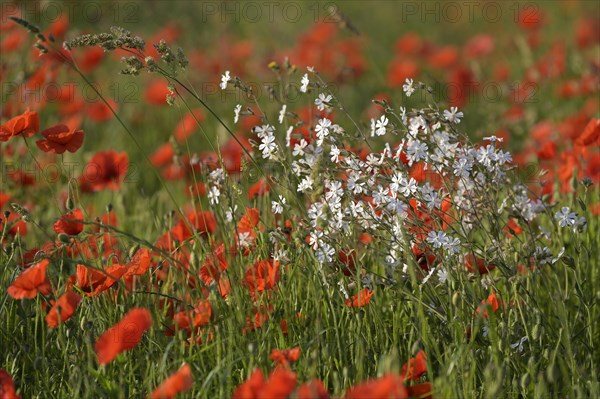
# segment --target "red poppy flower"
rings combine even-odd
[[[22,114],[11,119],[4,124],[0,126],[0,141],[6,142],[13,136],[21,135],[24,137],[30,137],[39,131],[39,120],[37,112],[31,112],[28,107],[27,110]]]
[[[12,236],[16,236],[18,235],[22,237],[27,235],[27,225],[25,221],[21,217],[21,216],[15,213],[12,213],[6,218],[0,214],[0,229],[3,229],[5,223],[9,225],[8,234]]]
[[[147,309],[141,308],[135,308],[130,311],[116,324],[104,332],[95,345],[95,351],[98,358],[98,362],[102,365],[108,364],[121,353],[131,349],[138,345],[143,335],[152,325],[152,318],[150,313]]]
[[[251,268],[246,271],[245,276],[244,284],[251,292],[253,294],[262,292],[266,290],[274,288],[279,280],[280,275],[279,272],[279,261],[271,260],[258,260]]]
[[[134,255],[131,259],[130,262],[125,265],[126,271],[122,278],[125,278],[145,274],[149,267],[151,263],[151,254],[149,250],[145,248],[140,248]]]
[[[483,318],[488,318],[487,308],[491,309],[495,314],[498,311],[500,304],[498,300],[495,292],[493,292],[493,293],[489,295],[487,299],[483,300],[477,309],[476,312],[478,315],[483,313]]]
[[[128,157],[126,152],[117,152],[113,150],[107,150],[95,154],[85,167],[84,173],[80,178],[83,188],[92,191],[98,191],[104,189],[115,190],[119,189],[127,172],[129,164]]]
[[[355,273],[356,269],[355,265],[357,258],[357,252],[352,249],[345,250],[338,250],[338,259],[343,265],[341,269],[344,275],[349,276]]]
[[[166,96],[171,93],[168,88],[168,82],[161,80],[156,80],[148,84],[145,94],[145,99],[149,104],[154,105],[167,105]]]
[[[53,229],[58,234],[62,233],[73,236],[77,235],[82,232],[84,228],[83,219],[83,214],[81,209],[78,209],[73,212],[66,214],[63,216],[54,224]]]
[[[270,375],[268,380],[256,398],[288,398],[295,388],[297,383],[297,378],[295,373],[286,369],[280,368],[276,368]]]
[[[190,366],[188,364],[184,363],[179,370],[174,373],[153,391],[150,397],[152,399],[170,399],[179,393],[188,391],[192,386],[194,381]]]
[[[250,200],[252,200],[257,196],[262,196],[269,192],[270,188],[265,178],[260,178],[257,182],[248,188],[248,196]]]
[[[345,396],[346,399],[362,399],[366,398],[375,399],[404,399],[408,397],[406,388],[404,386],[403,379],[396,375],[392,374],[388,374],[380,378],[367,381],[354,386],[348,390]]]
[[[199,270],[199,274],[203,281],[206,285],[210,285],[213,281],[217,281],[220,279],[221,273],[228,268],[228,264],[227,260],[225,256],[225,245],[222,243],[215,249],[212,252],[206,259]]]
[[[163,166],[171,162],[175,153],[175,152],[171,143],[167,142],[159,147],[150,157],[151,163],[155,166]]]
[[[0,50],[3,54],[11,52],[17,50],[21,45],[23,43],[27,40],[27,32],[21,29],[17,29],[2,36],[5,36],[3,40],[0,43]]]
[[[66,151],[73,153],[77,151],[81,146],[83,142],[84,134],[83,130],[70,129],[67,125],[61,124],[45,130],[41,134],[46,138],[43,140],[38,140],[36,143],[41,150],[48,153],[62,154]]]
[[[173,135],[178,142],[182,142],[188,137],[195,132],[198,127],[198,125],[204,118],[204,112],[200,109],[196,109],[191,112],[186,113],[176,127],[173,133]]]
[[[494,270],[496,266],[491,264],[486,264],[485,260],[476,256],[472,254],[468,254],[465,261],[465,265],[467,269],[470,273],[476,273],[476,272],[482,275],[488,273],[492,270]]]
[[[282,366],[287,366],[291,363],[296,362],[299,358],[302,350],[298,347],[294,348],[281,350],[275,349],[272,350],[269,358],[274,361],[277,365]]]
[[[91,47],[83,50],[83,54],[78,60],[78,65],[81,70],[85,72],[90,72],[96,68],[100,63],[106,54],[104,50],[100,47]]]
[[[392,87],[398,87],[404,84],[406,79],[416,78],[420,72],[418,64],[414,61],[409,59],[396,59],[391,62],[388,73],[387,78],[388,84]]]
[[[209,301],[200,300],[191,312],[183,311],[175,314],[173,319],[178,329],[185,330],[189,333],[192,333],[192,326],[196,332],[203,326],[209,323],[212,316],[212,308]],[[190,315],[192,316],[192,320],[190,320]]]
[[[400,374],[404,380],[410,380],[417,381],[427,370],[426,363],[427,357],[424,351],[419,351],[416,356],[412,358],[406,363],[402,366]]]
[[[2,210],[6,204],[8,204],[11,198],[11,195],[7,193],[1,192],[0,193],[0,210]]]
[[[202,212],[189,212],[186,216],[188,221],[181,220],[173,227],[167,235],[166,239],[169,240],[169,235],[181,242],[189,239],[192,235],[197,233],[200,236],[206,236],[207,234],[211,234],[215,232],[217,227],[216,220],[212,212],[208,211]],[[194,228],[194,232],[190,231],[190,225]]]
[[[46,275],[46,270],[50,263],[46,258],[40,262],[32,266],[19,275],[12,284],[8,288],[6,293],[15,299],[32,299],[39,293],[46,295],[51,294],[51,288],[50,283]]]
[[[75,312],[82,298],[80,295],[70,289],[58,299],[45,318],[47,324],[49,328],[55,328],[61,323],[67,321]]]
[[[466,57],[471,58],[482,58],[488,56],[493,52],[494,48],[494,40],[492,36],[485,34],[481,34],[475,36],[468,41],[464,46],[463,51]]]
[[[69,278],[70,283],[77,284],[77,286],[85,292],[90,296],[99,294],[111,288],[124,275],[127,270],[127,267],[117,264],[113,264],[113,265],[102,270],[97,270],[81,265],[77,265],[77,270],[76,275]]]
[[[249,331],[254,331],[262,327],[265,322],[269,320],[270,316],[270,312],[273,310],[271,305],[264,307],[256,308],[254,311],[254,317],[246,316],[246,323],[242,331],[244,335]]]
[[[600,118],[595,118],[590,120],[588,124],[585,127],[582,132],[576,140],[576,144],[583,146],[589,146],[596,142],[600,139]]]
[[[312,380],[298,387],[296,394],[296,399],[329,399],[330,396],[322,382],[319,380]]]
[[[87,114],[92,121],[97,122],[101,122],[106,121],[112,118],[113,114],[111,108],[115,111],[117,110],[117,103],[111,99],[107,99],[108,105],[103,102],[104,101],[99,100],[88,105],[87,106]]]
[[[407,389],[409,397],[413,398],[422,399],[432,399],[432,389],[433,391],[432,385],[429,381],[424,383],[417,384],[410,386],[408,386]]]
[[[555,142],[551,141],[550,141],[545,144],[537,151],[537,155],[539,159],[545,160],[549,160],[553,159],[556,155],[557,151]]]
[[[0,399],[20,399],[20,396],[17,395],[12,377],[4,369],[0,369]]]
[[[437,69],[446,69],[451,67],[455,65],[458,61],[459,57],[459,53],[456,47],[448,45],[439,49],[429,57],[429,63],[432,68]]]
[[[357,294],[345,300],[345,305],[349,307],[363,307],[369,304],[371,297],[374,293],[374,291],[369,290],[365,288]]]
[[[259,394],[265,383],[265,380],[261,370],[257,368],[252,374],[247,381],[238,386],[234,391],[232,395],[232,399],[259,399]]]
[[[254,234],[253,237],[256,237],[255,229],[259,222],[259,210],[256,208],[246,208],[246,212],[241,219],[237,226],[238,232],[243,233],[249,233]]]
[[[419,35],[413,32],[408,32],[397,40],[395,46],[395,50],[398,54],[402,55],[417,54],[421,50],[422,46],[422,40]]]

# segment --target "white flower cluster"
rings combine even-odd
[[[387,110],[385,114],[370,120],[370,135],[365,135],[358,124],[354,123],[352,137],[372,137],[374,142],[367,142],[368,152],[357,150],[342,127],[334,122],[333,110],[340,106],[331,93],[320,92],[314,102],[317,109],[328,114],[316,113],[312,120],[293,123],[293,113],[284,105],[280,108],[278,120],[281,125],[287,114],[291,126],[284,135],[287,148],[280,148],[276,141],[276,129],[270,124],[255,127],[254,131],[260,141],[255,144],[264,159],[281,162],[283,170],[293,172],[289,180],[305,205],[305,216],[301,225],[317,260],[323,264],[334,262],[339,251],[365,233],[377,238],[377,251],[385,255],[386,278],[392,282],[397,269],[406,270],[408,266],[406,248],[425,247],[438,254],[443,251],[444,260],[461,262],[470,250],[470,230],[490,228],[489,218],[514,217],[528,224],[547,211],[547,206],[541,199],[532,197],[525,186],[516,184],[509,175],[512,159],[511,154],[496,146],[502,140],[494,136],[487,137],[484,145],[471,145],[457,133],[456,127],[464,116],[456,107],[441,111],[436,108]],[[585,220],[565,207],[555,214],[560,226],[578,230],[585,226]],[[445,263],[429,268],[423,282],[428,281],[436,271],[441,284],[449,279],[449,267]],[[540,264],[558,261],[547,247],[537,247],[533,256]],[[271,201],[271,212],[280,216],[289,205],[281,194],[274,193],[277,199]],[[402,89],[408,97],[425,86],[408,79]],[[308,92],[309,74],[304,74],[301,80],[300,93]],[[208,197],[211,202],[218,201],[218,186],[214,184]],[[393,136],[397,138],[395,143],[383,141]],[[317,81],[310,87],[321,87]],[[236,107],[236,120],[241,107]]]

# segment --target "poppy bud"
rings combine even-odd
[[[458,306],[458,304],[460,297],[460,293],[461,292],[457,291],[453,294],[452,299],[452,303],[454,306]]]
[[[70,238],[67,234],[63,233],[59,233],[58,236],[59,241],[60,241],[65,244],[68,244],[70,242]]]
[[[65,203],[65,208],[69,211],[73,211],[75,206],[74,207],[74,202],[71,196],[68,196],[68,197]]]
[[[524,373],[526,374],[523,374],[520,380],[520,384],[523,389],[527,389],[529,385],[530,382],[529,373]]]
[[[414,342],[411,348],[411,354],[414,356],[422,349],[420,340],[418,340]]]
[[[534,340],[538,340],[541,334],[540,333],[541,327],[540,323],[536,323],[538,324],[535,324],[532,330],[532,339]]]
[[[139,244],[136,244],[130,249],[129,253],[129,257],[130,259],[133,258],[133,257],[140,247]]]
[[[546,372],[546,377],[547,381],[549,384],[553,384],[555,381],[555,370],[554,362],[553,362],[547,367]]]

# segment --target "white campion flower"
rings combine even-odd
[[[453,167],[454,171],[454,175],[463,178],[467,178],[471,175],[472,165],[467,159],[463,158],[464,159],[459,159],[454,162]]]
[[[309,83],[308,74],[305,73],[302,78],[301,81],[300,91],[303,93],[305,93],[307,92]]]
[[[300,142],[295,144],[292,155],[294,156],[298,156],[306,154],[305,153],[304,149],[307,147],[308,143],[304,138],[300,140]]]
[[[444,283],[446,282],[448,277],[448,273],[446,269],[444,268],[440,268],[437,273],[439,282],[443,284]]]
[[[239,246],[247,248],[248,247],[253,244],[253,237],[250,236],[250,232],[240,232],[238,235],[238,242]]]
[[[230,71],[225,71],[225,72],[221,77],[220,89],[225,90],[227,87],[228,82],[231,80]]]
[[[460,249],[460,240],[457,238],[451,239],[453,238],[447,237],[447,239],[444,245],[444,249],[446,249],[449,254],[455,254],[459,253]]]
[[[318,249],[322,241],[321,239],[323,236],[323,232],[320,230],[315,230],[310,233],[309,238],[309,244],[312,248],[314,250]]]
[[[408,79],[408,77],[405,81],[405,83],[403,86],[403,90],[406,96],[409,97],[412,95],[415,90],[414,86],[413,85],[413,79]]]
[[[397,197],[393,197],[387,205],[387,209],[395,213],[401,217],[399,218],[405,219],[408,215],[408,206],[398,198]]]
[[[576,213],[572,212],[571,212],[569,207],[562,207],[560,211],[555,214],[555,217],[559,222],[560,227],[565,227],[574,225],[577,219],[577,217]]]
[[[373,137],[375,136],[376,124],[376,120],[373,118],[370,119],[371,137]]]
[[[209,179],[213,182],[217,183],[223,182],[225,178],[225,174],[223,169],[221,168],[217,168],[212,171],[211,171],[209,175]]]
[[[311,190],[313,189],[313,185],[312,187],[313,182],[312,178],[309,176],[305,176],[302,181],[299,183],[297,191],[300,192],[304,192],[310,189]]]
[[[229,208],[226,212],[225,217],[226,215],[226,221],[230,223],[231,222],[233,221],[234,217],[238,207],[237,205],[232,206],[234,207],[229,207]]]
[[[352,171],[354,172],[351,172],[347,182],[347,187],[353,194],[357,195],[366,192],[365,185],[364,183],[360,181],[361,175],[356,172]]]
[[[287,106],[288,105],[284,104],[281,109],[279,113],[278,121],[281,125],[282,124],[286,113],[287,107]]]
[[[408,125],[409,133],[411,136],[416,138],[419,132],[419,130],[425,130],[425,132],[427,128],[427,124],[425,119],[423,116],[419,115],[419,116],[411,118]]]
[[[207,196],[211,205],[215,205],[219,204],[220,191],[218,187],[216,186],[212,186]]]
[[[256,126],[254,127],[254,131],[260,139],[266,136],[271,135],[274,133],[274,127],[270,125],[266,124],[268,125]]]
[[[277,145],[275,142],[275,136],[271,133],[262,137],[260,147],[259,145],[259,150],[262,151],[262,157],[271,159],[277,150]]]
[[[418,140],[409,140],[407,148],[407,158],[411,167],[414,162],[418,162],[421,160],[427,160],[428,154],[427,155],[428,148],[427,144],[422,142]]]
[[[443,246],[448,242],[448,238],[445,232],[441,231],[436,232],[434,231],[430,231],[427,238],[426,237],[426,241],[433,245],[433,247],[437,249],[442,247]]]
[[[335,144],[332,144],[331,146],[330,153],[331,159],[330,157],[331,162],[337,163],[339,162],[340,150]]]
[[[406,111],[406,108],[404,107],[400,107],[400,114],[402,122],[405,126],[409,123],[408,122]]]
[[[338,181],[332,181],[330,182],[326,182],[326,187],[328,191],[327,191],[325,195],[325,199],[328,201],[332,200],[333,197],[337,197],[342,195],[343,194],[342,183]]]
[[[377,189],[377,191],[373,191],[372,195],[373,199],[373,201],[376,205],[387,204],[389,201],[388,193],[389,189],[380,185],[379,185]]]
[[[524,350],[524,346],[522,345],[529,339],[527,338],[529,337],[525,336],[518,341],[510,345],[510,346],[512,349],[516,349],[519,351],[517,352],[522,352]]]
[[[316,255],[317,260],[321,263],[332,262],[333,260],[333,255],[335,254],[335,250],[332,246],[327,243],[322,242],[324,243],[321,243],[321,247],[317,250],[315,255]]]
[[[483,137],[483,140],[493,142],[503,142],[503,139],[501,138],[499,138],[494,135],[487,137]]]
[[[434,268],[432,268],[427,275],[423,278],[422,283],[422,284],[426,284],[429,279],[431,278],[434,273],[436,269]]]
[[[236,124],[238,123],[241,110],[242,107],[241,104],[237,104],[234,109],[234,124]]]
[[[458,112],[458,108],[456,107],[451,107],[450,111],[446,110],[445,109],[443,114],[445,119],[451,123],[458,124],[462,121],[459,119],[464,116],[463,112]]]
[[[286,203],[286,198],[281,195],[279,195],[279,200],[277,201],[272,201],[272,212],[275,214],[279,214],[283,213],[284,206]]]
[[[333,98],[330,94],[326,95],[324,93],[320,93],[317,99],[315,99],[315,104],[317,108],[319,111],[330,110],[331,108],[329,105]]]
[[[318,121],[318,122],[315,128],[316,135],[318,139],[317,141],[317,145],[322,145],[325,138],[329,135],[331,126],[332,126],[332,122],[328,119],[327,118],[323,118]]]
[[[382,115],[375,125],[375,133],[377,136],[381,136],[385,135],[386,131],[386,126],[387,126],[389,122],[388,118],[384,115]]]

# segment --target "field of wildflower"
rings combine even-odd
[[[255,399],[396,398],[600,398],[600,3],[593,1],[255,1],[25,1],[0,2],[0,398],[222,398]]]

